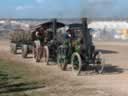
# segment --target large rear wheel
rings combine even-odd
[[[96,55],[95,60],[95,71],[100,74],[103,72],[104,68],[105,60],[102,53],[100,52],[99,51]]]
[[[81,57],[78,53],[74,53],[72,56],[71,60],[72,70],[74,74],[75,72],[75,75],[79,75],[81,71],[82,67],[82,62]]]

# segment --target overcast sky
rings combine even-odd
[[[128,0],[0,0],[0,17],[3,18],[50,18],[48,17],[52,18],[57,17],[71,18],[84,16],[93,17],[128,17],[128,11],[127,13],[128,7]]]

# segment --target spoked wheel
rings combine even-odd
[[[73,73],[75,73],[75,75],[79,75],[81,71],[82,67],[82,62],[81,57],[78,53],[74,53],[72,56],[71,60],[72,68]]]
[[[25,43],[22,47],[22,57],[25,58],[27,57],[28,51],[28,45],[25,45]]]
[[[100,52],[98,52],[95,58],[95,71],[100,74],[103,72],[104,68],[105,60],[102,53]]]
[[[48,63],[49,59],[49,51],[48,46],[44,46],[43,50],[44,60],[45,58],[45,62],[48,66],[49,61]]]
[[[58,64],[61,69],[62,70],[66,70],[67,66],[66,61],[66,49],[62,46],[60,46],[57,51],[57,62]]]

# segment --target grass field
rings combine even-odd
[[[38,78],[34,78],[35,73],[34,72],[34,68],[33,71],[31,70],[29,70],[28,66],[24,66],[21,64],[17,64],[13,62],[3,61],[5,60],[0,60],[0,96],[40,96],[38,93],[38,95],[34,92],[32,91],[46,87],[45,86],[45,82],[44,82]]]
[[[88,87],[88,83],[86,80],[86,86],[81,82],[77,82],[77,80],[75,79],[71,79],[70,81],[70,77],[68,80],[68,76],[65,77],[58,75],[58,71],[57,74],[55,71],[55,73],[50,70],[46,69],[48,68],[43,68],[43,70],[42,70],[38,67],[25,63],[21,63],[10,61],[5,61],[0,59],[0,96],[80,96],[80,95],[81,94],[85,94],[88,96],[95,96],[96,93],[97,95],[97,90],[95,87],[93,88]],[[84,96],[85,95],[81,95],[82,96]]]

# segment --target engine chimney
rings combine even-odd
[[[55,40],[56,32],[56,25],[57,19],[52,19],[53,27],[52,25],[53,31],[53,33],[54,37],[53,37]]]
[[[92,39],[91,35],[88,30],[87,18],[83,18],[81,19],[82,23],[82,29],[83,37],[83,41],[86,49],[88,47],[89,48],[92,44]]]

